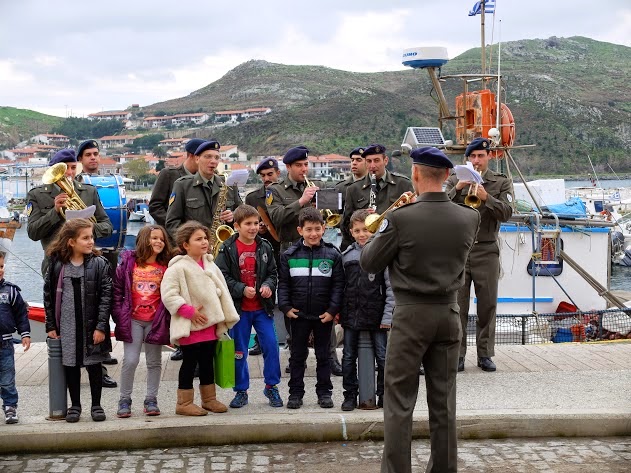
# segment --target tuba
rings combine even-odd
[[[66,163],[62,162],[54,165],[45,171],[42,177],[42,184],[54,184],[58,186],[62,192],[68,195],[65,205],[66,209],[73,210],[82,210],[87,207],[74,188],[68,180],[65,175],[67,168]],[[97,222],[96,218],[93,216],[89,218],[93,223]],[[62,208],[61,214],[65,219],[65,212]]]
[[[216,260],[217,256],[222,243],[235,233],[233,229],[229,226],[221,223],[220,215],[225,209],[229,187],[227,184],[227,173],[224,174],[225,182],[219,192],[217,203],[211,226],[209,230],[209,251]]]
[[[464,204],[472,208],[477,209],[481,206],[481,199],[477,196],[477,192],[480,185],[476,182],[474,185],[470,185],[468,193],[464,200]],[[474,168],[475,170],[479,172],[479,170]]]
[[[381,214],[374,213],[367,216],[365,220],[365,224],[366,228],[369,232],[374,233],[378,230],[386,215],[389,212],[404,205],[409,204],[415,196],[415,194],[409,191],[404,193]]]

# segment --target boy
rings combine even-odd
[[[19,287],[7,282],[4,278],[6,253],[0,251],[0,334],[1,338],[0,353],[0,394],[2,398],[6,424],[14,424],[18,422],[17,408],[18,402],[18,394],[15,384],[15,368],[13,334],[17,330],[21,337],[25,353],[30,347],[30,325],[28,320],[27,305],[22,298]]]
[[[317,361],[316,372],[317,376],[316,391],[320,408],[333,408],[331,374],[329,359],[329,346],[333,318],[340,312],[344,287],[344,277],[341,255],[335,246],[322,240],[325,228],[323,218],[319,211],[312,207],[307,207],[300,212],[298,230],[301,238],[282,254],[279,275],[278,307],[290,319],[291,343],[289,395],[287,409],[299,409],[303,404],[305,362],[308,355],[308,341],[310,333],[313,332],[315,353]]]
[[[349,227],[351,235],[355,241],[343,252],[343,264],[346,280],[343,306],[341,312],[341,323],[344,328],[344,345],[342,362],[344,397],[342,411],[353,411],[357,406],[358,385],[357,370],[358,346],[360,331],[370,331],[378,369],[376,393],[378,397],[377,407],[383,407],[384,375],[388,329],[390,328],[394,306],[394,296],[391,288],[387,270],[374,274],[363,271],[359,264],[361,251],[371,235],[364,224],[366,217],[371,213],[366,209],[354,211],[351,217]]]
[[[263,392],[272,407],[283,407],[283,402],[276,386],[280,381],[280,357],[273,316],[277,278],[277,269],[271,244],[259,236],[259,216],[257,210],[249,205],[240,205],[234,212],[234,227],[237,233],[226,240],[220,249],[216,262],[223,274],[241,320],[233,327],[232,332],[235,343],[235,396],[230,404],[230,408],[240,408],[248,404],[249,373],[247,359],[250,336],[253,325],[263,352],[265,388]]]

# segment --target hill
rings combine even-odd
[[[29,110],[21,109],[10,107],[0,107],[0,146],[12,146],[37,134],[50,132],[52,128],[62,123],[64,119],[60,117],[52,116]]]
[[[212,111],[257,106],[270,106],[273,111],[267,116],[234,126],[215,129],[208,133],[222,141],[236,143],[252,155],[280,155],[293,144],[305,144],[315,153],[346,153],[355,146],[379,141],[391,149],[398,148],[407,126],[436,126],[437,106],[430,95],[431,85],[426,72],[409,70],[378,73],[356,73],[315,66],[293,66],[257,61],[248,61],[227,73],[224,77],[184,97],[144,107],[145,114],[160,110],[171,113],[200,108]],[[581,37],[561,38],[552,37],[548,39],[524,40],[502,44],[502,71],[507,103],[515,116],[517,131],[517,144],[537,144],[536,148],[513,153],[526,173],[574,173],[589,170],[588,154],[599,170],[609,170],[609,165],[617,172],[631,172],[631,89],[627,85],[631,73],[631,48]],[[480,48],[474,48],[451,60],[443,69],[442,74],[471,73],[479,72]],[[449,81],[444,91],[453,112],[453,97],[462,91]]]

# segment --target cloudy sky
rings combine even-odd
[[[476,0],[321,0],[313,2],[270,0],[244,0],[228,1],[206,0],[113,0],[98,2],[79,0],[0,0],[0,104],[31,109],[61,116],[80,116],[97,111],[123,109],[134,103],[144,105],[185,95],[212,82],[239,64],[252,58],[287,64],[314,64],[354,71],[378,71],[402,69],[400,58],[402,49],[417,46],[447,46],[450,58],[479,45],[479,17],[466,16]],[[549,0],[545,2],[529,2],[521,0],[497,0],[497,4],[495,38],[504,41],[533,38],[581,36],[631,46],[631,0]],[[491,30],[489,26],[486,39],[490,42]],[[492,24],[492,16],[487,14],[487,23]]]

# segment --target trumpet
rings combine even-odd
[[[365,224],[366,228],[369,232],[374,233],[378,230],[382,223],[387,213],[393,210],[402,206],[410,203],[415,196],[414,192],[405,192],[381,214],[374,213],[367,216],[365,220]]]
[[[68,198],[65,203],[65,208],[73,211],[86,209],[87,207],[74,188],[67,179],[65,175],[67,168],[66,163],[62,162],[50,167],[42,176],[42,182],[45,184],[54,184],[58,186],[62,192],[68,195]],[[93,223],[97,222],[96,218],[93,216],[89,218]],[[64,219],[65,217],[65,212],[62,207],[61,214]]]
[[[313,182],[308,179],[306,175],[304,177],[304,181],[306,185],[306,187],[316,187],[316,186]]]
[[[470,186],[468,193],[464,200],[464,204],[472,208],[476,209],[481,206],[481,199],[477,196],[477,192],[480,185],[476,182],[475,184]],[[474,168],[475,170],[479,172],[478,168]]]

